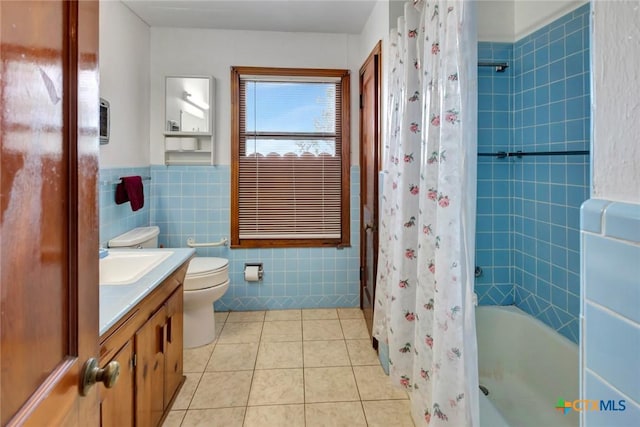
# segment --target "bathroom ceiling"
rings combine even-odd
[[[175,27],[273,31],[336,33],[359,34],[364,26],[376,2],[372,0],[245,0],[202,0],[198,1],[184,0],[122,0],[129,8],[151,27]]]

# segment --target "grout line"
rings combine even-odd
[[[249,392],[247,396],[247,400],[245,405],[245,409],[243,419],[243,425],[245,424],[249,405],[249,400],[250,398],[254,380],[258,356],[260,351],[260,344],[262,340],[262,337],[264,329],[264,319],[262,325],[260,332],[260,336],[258,339],[258,348],[254,362],[254,366],[252,371],[251,384],[250,382]],[[267,316],[265,311],[265,315],[263,318]]]
[[[303,393],[303,411],[304,423],[305,427],[307,426],[306,411],[307,400],[306,393],[306,385],[305,376],[306,370],[304,354],[304,329],[303,331],[304,324],[302,320],[302,311],[301,314],[301,324],[302,334],[301,338],[302,360],[302,375],[303,383],[302,381]]]

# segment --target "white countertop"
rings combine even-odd
[[[113,249],[113,251],[124,251],[128,250],[137,251],[172,251],[173,254],[137,281],[131,284],[125,285],[99,285],[99,334],[103,335],[132,308],[149,294],[187,260],[195,253],[195,249],[189,248],[167,248],[165,249]]]

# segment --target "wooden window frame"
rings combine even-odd
[[[350,76],[349,70],[341,69],[314,69],[292,68],[250,67],[235,67],[231,68],[231,217],[231,248],[284,248],[307,247],[345,247],[350,246]],[[298,77],[340,78],[342,103],[341,116],[341,207],[340,211],[341,231],[339,238],[306,238],[292,239],[288,238],[260,239],[240,239],[239,197],[240,159],[240,84],[241,76],[248,76]]]

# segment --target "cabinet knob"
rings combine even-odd
[[[80,388],[81,388],[80,392],[82,396],[86,396],[93,385],[98,382],[102,382],[106,388],[112,388],[116,383],[118,379],[120,371],[120,364],[116,361],[109,362],[104,368],[100,368],[98,364],[98,359],[94,358],[90,358],[84,365],[83,370]]]

